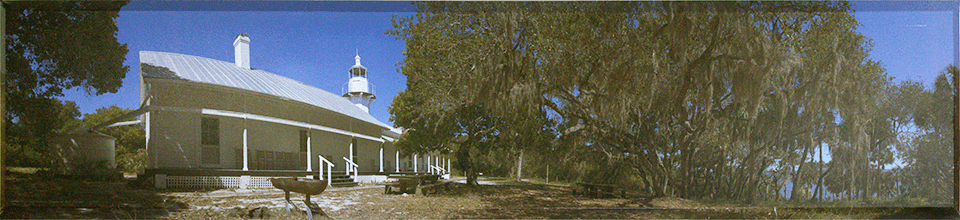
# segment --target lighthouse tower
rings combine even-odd
[[[358,54],[355,58],[355,65],[349,69],[349,79],[347,92],[342,96],[350,100],[355,105],[367,112],[369,112],[369,104],[376,99],[375,95],[370,92],[367,77],[367,69],[360,64],[360,57]]]

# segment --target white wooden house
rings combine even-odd
[[[332,167],[334,175],[349,176],[348,182],[384,180],[387,174],[404,172],[435,173],[448,171],[450,163],[441,155],[420,155],[402,159],[393,142],[401,133],[368,114],[369,103],[376,98],[368,89],[367,69],[360,64],[360,56],[355,57],[356,64],[348,70],[348,91],[342,95],[337,95],[289,78],[251,67],[249,50],[250,38],[240,34],[234,42],[235,63],[175,53],[140,51],[141,89],[141,121],[146,130],[146,140],[149,159],[147,174],[154,176],[156,187],[204,187],[257,188],[270,187],[268,178],[282,176],[316,176],[321,169]]]

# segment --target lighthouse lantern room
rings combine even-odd
[[[355,105],[367,112],[369,112],[369,104],[376,99],[375,95],[370,92],[367,76],[367,69],[360,64],[360,57],[358,54],[355,58],[355,65],[348,70],[349,74],[348,91],[342,96],[350,100]]]

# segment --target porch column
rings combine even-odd
[[[248,133],[246,128],[244,128],[243,133],[243,166],[242,170],[247,171],[248,169],[248,140]]]
[[[381,147],[379,151],[379,172],[383,173],[383,148],[381,143]]]
[[[354,162],[353,154],[354,151],[354,147],[353,140],[351,140],[349,150],[349,158],[350,162]],[[348,163],[345,168],[348,175],[350,175],[349,174],[353,168],[351,167],[349,163]]]
[[[414,173],[416,173],[418,169],[417,168],[418,164],[417,163],[417,154],[414,154],[413,157],[413,169]]]
[[[395,172],[399,173],[400,172],[399,165],[400,167],[399,156],[399,150],[397,150],[395,156],[395,161],[396,165],[395,168]]]
[[[432,155],[428,154],[426,156],[426,168],[428,169],[428,173],[431,174],[433,174],[434,170],[431,166],[432,162],[431,160],[431,156]]]
[[[311,134],[309,130],[308,130],[306,143],[307,147],[306,156],[306,163],[307,161],[306,167],[306,171],[312,171],[311,148]]]

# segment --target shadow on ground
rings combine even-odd
[[[544,218],[634,219],[663,218],[701,219],[714,218],[732,219],[753,218],[864,218],[899,219],[946,219],[959,217],[949,208],[872,207],[840,208],[800,208],[746,207],[707,205],[693,201],[676,198],[657,198],[637,197],[628,199],[614,198],[597,198],[573,195],[569,188],[564,187],[518,182],[509,182],[508,185],[483,185],[475,187],[468,187],[463,184],[455,184],[450,189],[439,193],[446,196],[480,196],[483,206],[477,209],[458,210],[451,218],[486,218],[509,219]]]
[[[572,194],[571,190],[565,187],[517,182],[509,182],[508,185],[483,185],[475,187],[469,187],[462,184],[454,185],[460,189],[450,191],[481,196],[484,206],[479,209],[462,210],[454,214],[454,218],[510,218],[514,219],[521,218],[629,218],[634,215],[629,212],[652,207],[648,198],[628,199],[604,199],[584,197]]]
[[[52,219],[77,218],[107,218],[111,219],[150,218],[156,218],[188,208],[187,204],[178,202],[161,195],[154,189],[129,186],[127,179],[117,180],[94,180],[86,178],[74,178],[37,173],[4,172],[3,182],[4,209],[0,218],[9,219],[33,218]]]
[[[957,214],[952,208],[948,207],[918,207],[914,208],[891,208],[895,210],[891,214],[879,216],[878,219],[956,219],[960,218]]]

